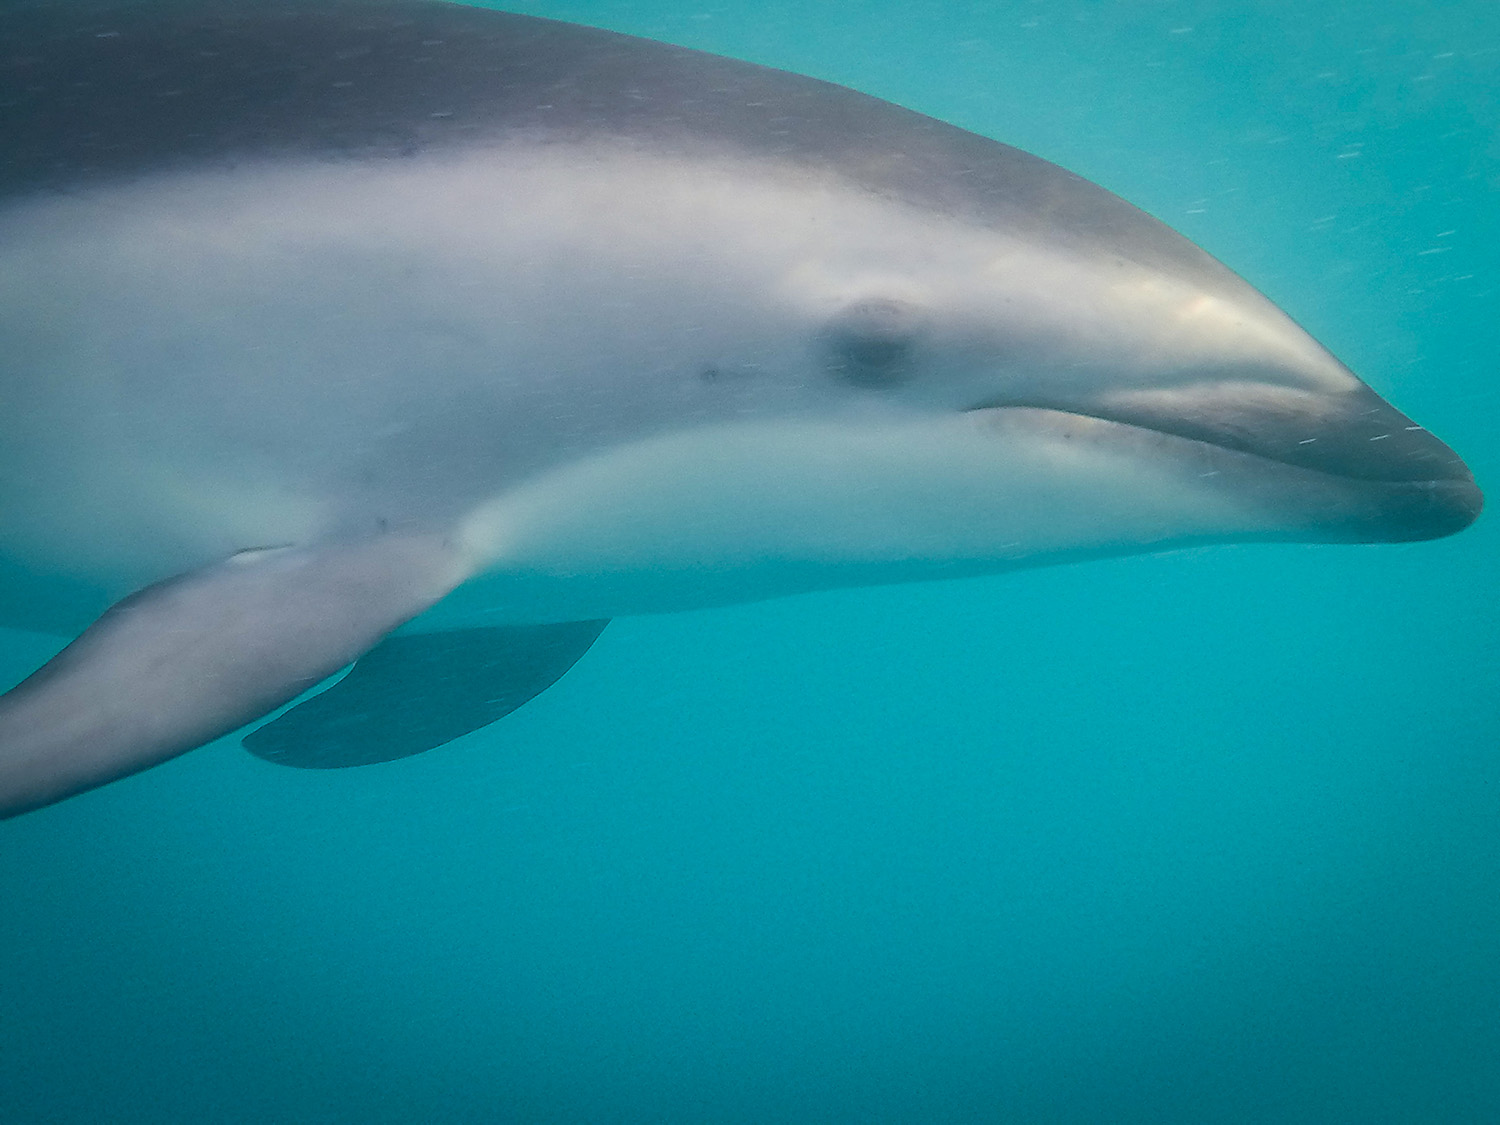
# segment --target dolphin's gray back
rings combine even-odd
[[[511,139],[547,143],[603,138],[653,151],[701,153],[704,149],[796,163],[827,171],[867,190],[1028,236],[1200,277],[1204,283],[1236,288],[1244,284],[1190,242],[1108,192],[1037,157],[838,85],[683,48],[560,22],[429,0],[283,0],[224,2],[24,0],[0,7],[0,198],[84,188],[110,181],[266,159],[400,160],[435,151],[495,146]]]

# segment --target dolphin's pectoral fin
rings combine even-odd
[[[302,768],[334,768],[373,764],[418,754],[485,726],[512,712],[553,684],[586,652],[608,622],[588,621],[553,625],[483,628],[389,638],[359,659],[345,679],[243,738],[244,747],[267,761]]]
[[[462,576],[451,550],[439,540],[391,537],[332,546],[248,551],[212,566],[153,585],[119,602],[40,670],[0,699],[0,817],[18,814],[139,771],[230,732],[281,705],[354,660],[394,628],[443,597]]]

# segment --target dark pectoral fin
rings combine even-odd
[[[0,816],[16,815],[146,768],[229,732],[283,704],[352,661],[392,629],[443,597],[462,575],[441,541],[390,538],[334,546],[253,551],[142,590],[116,605],[42,669],[0,699]]]
[[[484,628],[389,638],[361,658],[343,680],[243,738],[247,750],[270,762],[304,768],[333,768],[371,764],[418,754],[489,724],[521,706],[555,682],[587,651],[607,623],[603,620],[552,625]]]

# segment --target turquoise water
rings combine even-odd
[[[556,688],[491,730],[409,762],[326,775],[274,769],[226,742],[0,828],[0,1122],[796,1122],[1491,1123],[1500,1115],[1500,523],[1492,514],[1456,539],[1401,547],[1219,547],[955,584],[844,592],[735,609],[619,622]],[[1037,152],[1108,186],[1192,236],[1270,294],[1380,391],[1460,450],[1483,483],[1500,488],[1500,7],[1487,0],[1031,3],[578,3],[507,4],[830,77]],[[0,680],[18,681],[57,646],[51,638],[0,632]]]

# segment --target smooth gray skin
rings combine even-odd
[[[120,602],[39,674],[0,700],[0,814],[17,814],[138,770],[251,722],[352,661],[395,628],[462,635],[384,648],[366,675],[265,729],[276,760],[328,766],[415,752],[463,730],[416,715],[402,673],[483,660],[446,702],[470,729],[545,686],[598,629],[521,630],[849,585],[977,574],[1072,559],[1224,540],[1402,541],[1450,534],[1476,519],[1483,500],[1458,456],[1375,395],[1246,283],[1180,236],[1098,187],[1027,154],[836,85],[575,25],[423,1],[93,4],[45,0],[0,9],[0,623],[72,634]],[[400,693],[409,742],[380,752],[297,750],[300,736],[382,728],[383,716],[340,714]]]

